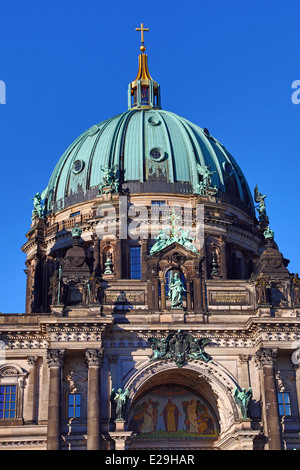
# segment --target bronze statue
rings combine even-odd
[[[249,418],[248,414],[248,410],[250,402],[252,398],[252,390],[251,386],[247,391],[246,388],[242,388],[241,392],[236,386],[235,392],[234,390],[234,398],[241,411],[242,419],[247,419]]]
[[[256,184],[254,191],[254,196],[255,202],[259,204],[259,205],[257,209],[259,216],[259,220],[262,221],[269,221],[266,211],[265,197],[266,199],[267,195],[263,195],[263,194],[259,192],[258,187]]]
[[[180,308],[178,309],[183,308],[183,303],[182,298],[183,294],[186,290],[181,280],[178,275],[178,273],[175,273],[173,278],[172,273],[171,274],[169,286],[169,292],[168,296],[171,301],[171,308],[173,309]]]
[[[124,419],[124,415],[125,407],[129,394],[129,389],[128,391],[127,387],[123,393],[122,388],[119,388],[116,393],[113,387],[111,394],[111,397],[114,401],[116,405],[116,420],[122,420]]]

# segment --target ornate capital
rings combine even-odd
[[[273,366],[277,356],[277,349],[266,348],[265,350],[264,348],[259,350],[256,353],[256,361],[257,365],[262,366]]]
[[[36,363],[38,359],[38,356],[28,356],[27,359],[28,365],[31,366],[35,366]]]
[[[242,363],[247,363],[249,362],[251,358],[250,355],[239,355],[239,361],[242,365]]]
[[[62,367],[64,359],[65,351],[64,349],[48,349],[47,352],[47,362],[49,367]]]
[[[85,353],[85,357],[88,369],[91,366],[96,366],[101,367],[103,359],[103,349],[86,349]]]

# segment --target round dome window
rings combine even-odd
[[[231,175],[233,170],[232,171],[232,167],[230,163],[226,161],[227,162],[223,162],[223,167],[225,172],[229,175]]]
[[[160,148],[152,148],[149,153],[150,157],[152,160],[157,162],[162,161],[165,157],[165,152]]]
[[[81,172],[83,170],[84,166],[84,162],[81,160],[77,160],[73,163],[73,167],[72,169],[73,173],[77,174]]]
[[[95,135],[99,130],[98,126],[96,125],[95,125],[91,127],[88,132],[88,135],[91,136]]]
[[[160,124],[160,121],[156,116],[152,115],[154,116],[150,116],[148,120],[148,124],[152,126],[156,126]]]

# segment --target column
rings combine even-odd
[[[27,357],[28,366],[28,373],[29,371],[27,386],[27,406],[24,407],[24,418],[25,424],[30,424],[36,422],[36,384],[36,364],[39,357],[33,356]]]
[[[197,274],[193,280],[193,290],[194,306],[194,310],[197,314],[198,313],[203,311],[203,298],[202,285],[202,281],[199,274],[197,272]]]
[[[227,267],[226,248],[226,237],[222,236],[220,238],[220,261],[222,278],[225,279],[229,278],[228,277],[227,272]]]
[[[97,276],[98,275],[99,275],[101,270],[100,265],[100,241],[98,237],[96,236],[95,235],[93,239],[94,241],[94,262],[93,269]]]
[[[250,385],[249,374],[249,368],[248,368],[250,357],[249,355],[240,355],[239,358],[239,365],[240,363],[239,372],[240,379],[239,382],[240,386],[245,388],[248,389]]]
[[[165,310],[166,308],[166,293],[165,284],[165,280],[164,278],[160,280],[161,294],[161,310]]]
[[[116,262],[115,263],[114,270],[116,275],[116,279],[122,279],[122,240],[118,239],[116,239],[115,248],[115,258]]]
[[[139,242],[141,246],[141,278],[144,282],[147,278],[147,264],[146,257],[148,254],[148,241],[147,239],[143,239]]]
[[[300,419],[300,364],[298,363],[293,363],[295,372],[295,381],[297,397],[298,407],[299,417],[299,421]]]
[[[65,351],[65,350],[48,349],[47,356],[48,365],[50,370],[49,389],[48,416],[47,443],[47,450],[60,450],[61,430],[61,389],[62,369]]]
[[[191,298],[191,287],[192,285],[190,280],[186,280],[186,291],[187,289],[186,296],[186,303],[187,311],[191,311],[192,307]]]
[[[101,416],[100,412],[101,400],[101,393],[100,372],[102,363],[103,353],[103,349],[87,349],[85,352],[85,356],[88,369],[88,397],[87,420],[87,450],[100,450],[100,422]]]
[[[31,262],[27,261],[25,262],[26,268],[25,272],[27,277],[26,280],[26,298],[25,311],[26,313],[30,313],[31,311],[31,302],[32,282],[32,277]]]
[[[261,372],[261,393],[264,398],[265,427],[268,440],[268,446],[269,450],[282,450],[282,446],[279,415],[276,385],[274,370],[274,363],[277,353],[277,349],[259,349],[256,354],[257,363],[259,364]]]
[[[154,278],[153,282],[154,292],[153,290],[154,298],[154,309],[157,310],[159,309],[159,280],[158,278]]]

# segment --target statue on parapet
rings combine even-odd
[[[265,200],[267,196],[268,195],[263,195],[263,194],[259,192],[258,187],[256,184],[254,191],[254,201],[260,205],[257,208],[257,209],[259,216],[259,220],[263,222],[267,222],[270,220],[269,219],[266,212],[266,207]]]
[[[90,303],[99,303],[99,293],[101,288],[101,284],[98,277],[93,272],[89,279],[87,284],[88,288],[89,297]]]
[[[293,305],[299,305],[300,303],[300,280],[298,274],[299,273],[296,273],[293,278],[292,281],[293,299]]]
[[[46,209],[44,205],[44,201],[48,191],[48,185],[47,187],[42,193],[38,192],[34,195],[32,199],[34,208],[32,212],[32,219],[36,217],[40,218],[44,218],[46,214]]]
[[[99,188],[99,193],[102,194],[113,193],[117,193],[119,189],[119,176],[118,178],[119,166],[115,165],[111,167],[107,166],[105,167],[101,167],[102,173],[103,171],[103,176],[102,183],[100,183]]]
[[[265,276],[262,274],[257,277],[255,285],[258,298],[258,304],[268,304],[270,300],[270,291],[271,289],[270,278]]]
[[[217,173],[214,171],[210,171],[210,169],[211,165],[207,166],[201,166],[201,165],[197,163],[197,171],[201,178],[200,182],[196,185],[195,192],[195,193],[200,195],[202,196],[211,195],[215,195],[218,191],[217,187],[216,186],[212,186],[212,182],[211,177],[214,173]]]

